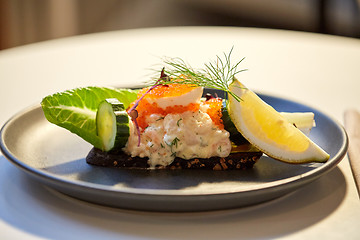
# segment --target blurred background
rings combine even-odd
[[[168,26],[235,26],[286,29],[300,31],[315,32],[356,38],[360,38],[360,0],[100,0],[0,0],[0,49],[5,49],[35,42],[76,35],[115,30]]]

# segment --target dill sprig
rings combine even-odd
[[[246,58],[243,58],[232,66],[231,60],[232,48],[228,54],[224,53],[224,57],[223,59],[217,55],[215,61],[207,63],[204,63],[205,67],[201,69],[194,69],[181,58],[165,58],[164,62],[167,66],[163,71],[166,75],[166,77],[162,77],[160,82],[157,82],[157,84],[170,84],[175,82],[181,84],[187,84],[216,89],[221,90],[234,97],[238,101],[242,100],[238,96],[229,90],[229,86],[235,77],[235,75],[241,72],[246,71],[246,69],[238,70],[238,65]],[[173,79],[177,79],[174,82]]]

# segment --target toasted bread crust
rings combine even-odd
[[[227,157],[214,157],[203,159],[205,158],[196,158],[187,160],[180,158],[176,158],[170,165],[166,166],[156,166],[155,169],[203,169],[220,170],[243,169],[247,169],[252,168],[257,161],[262,155],[262,152],[240,152],[236,153],[232,153]],[[95,148],[93,148],[89,153],[86,158],[87,163],[93,165],[107,167],[123,168],[136,169],[149,169],[148,158],[132,157],[122,152],[116,153],[107,153]]]

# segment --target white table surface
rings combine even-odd
[[[254,90],[295,100],[321,110],[343,124],[343,111],[348,108],[360,109],[360,40],[338,37],[288,31],[236,28],[185,27],[181,28],[165,28],[119,31],[88,35],[56,40],[0,51],[0,126],[4,124],[11,116],[30,105],[39,103],[44,96],[60,91],[81,86],[96,85],[100,86],[115,85],[130,86],[147,80],[148,69],[159,63],[162,56],[181,57],[196,67],[224,52],[228,52],[234,46],[233,59],[246,58],[241,67],[250,69],[236,76],[248,87]],[[359,199],[347,157],[332,171],[311,184],[277,200],[253,207],[213,212],[191,213],[157,213],[130,211],[99,206],[70,198],[49,189],[33,180],[0,155],[0,239],[174,239],[257,239],[261,238],[300,239],[360,239],[360,216]]]

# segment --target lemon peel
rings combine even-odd
[[[242,100],[240,102],[230,95],[228,107],[230,117],[238,131],[252,144],[267,155],[273,158],[284,162],[300,164],[312,162],[326,162],[330,156],[320,147],[292,124],[288,122],[284,116],[283,116],[272,107],[266,103],[257,95],[252,91],[244,86],[241,82],[234,78],[234,80],[228,88]]]

